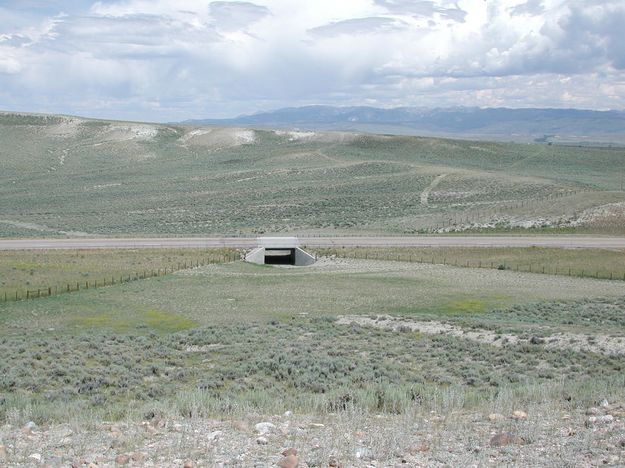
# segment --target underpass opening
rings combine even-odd
[[[294,248],[288,249],[275,249],[265,248],[265,256],[264,263],[270,265],[295,265],[296,257]]]
[[[277,265],[305,266],[315,264],[316,257],[302,249],[299,245],[299,240],[295,237],[257,237],[258,247],[247,253],[244,259],[248,262],[258,264]]]

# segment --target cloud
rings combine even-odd
[[[0,74],[15,74],[19,73],[22,69],[20,62],[15,58],[9,55],[9,53],[0,47]]]
[[[468,0],[351,0],[345,3],[334,0],[280,0],[226,1],[192,0],[140,0],[44,2],[41,7],[14,0],[0,7],[0,107],[152,120],[171,120],[210,116],[226,116],[285,106],[310,104],[435,105],[473,105],[548,106],[625,107],[625,42],[620,31],[625,23],[625,6],[621,0],[502,0],[495,2]]]
[[[439,15],[443,18],[447,18],[459,22],[464,22],[467,12],[458,7],[456,3],[451,8],[438,4],[433,1],[392,0],[375,0],[376,4],[384,8],[389,12],[399,14],[408,14],[417,16],[432,17]]]
[[[370,17],[366,18],[357,18],[334,22],[321,26],[316,27],[308,30],[310,34],[320,37],[330,37],[342,35],[363,34],[372,34],[396,31],[402,28],[404,25],[396,20],[390,18],[378,17]]]
[[[211,15],[220,29],[229,30],[235,30],[243,28],[271,14],[268,8],[247,2],[238,2],[216,1],[209,4],[209,9]]]

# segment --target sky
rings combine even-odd
[[[342,106],[361,105],[380,107],[545,107],[625,110],[625,0],[262,0],[240,1],[181,0],[134,0],[100,1],[78,0],[0,0],[0,110],[74,114],[92,117],[152,121],[176,121],[194,118],[223,118],[286,107],[317,104]]]

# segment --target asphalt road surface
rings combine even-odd
[[[577,236],[555,236],[421,236],[401,237],[397,236],[367,237],[299,237],[299,244],[310,247],[415,247],[521,247],[584,248],[625,249],[625,237]],[[257,238],[199,237],[190,238],[81,238],[59,239],[8,239],[0,240],[0,250],[90,249],[136,249],[159,248],[204,248],[215,247],[252,248],[258,245]]]

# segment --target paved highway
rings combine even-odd
[[[306,247],[427,247],[525,247],[582,248],[625,249],[625,237],[575,236],[420,236],[402,237],[396,236],[356,237],[299,237],[300,243]],[[200,248],[217,247],[252,248],[257,246],[257,238],[199,237],[189,238],[81,238],[59,239],[0,239],[0,250],[90,249],[135,249],[158,248]]]

